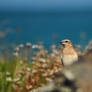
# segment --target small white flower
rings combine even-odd
[[[41,58],[38,60],[44,63],[47,61],[43,58]]]
[[[19,55],[18,52],[15,52],[12,54],[16,57]]]
[[[27,42],[29,43],[26,43],[26,46],[29,47],[31,46],[31,43]]]
[[[20,43],[19,48],[23,48],[24,46],[25,45],[21,44]]]
[[[27,71],[31,71],[31,70],[28,66]]]
[[[53,53],[52,52],[51,57],[55,57],[55,54]]]
[[[38,48],[39,50],[39,46],[37,45],[32,45],[32,47],[33,49]]]
[[[6,72],[6,75],[10,75],[10,72]]]
[[[38,71],[36,70],[32,70],[32,73],[36,73]]]
[[[42,64],[42,66],[43,68],[49,66],[46,64]]]
[[[6,81],[11,82],[12,82],[12,78],[11,77],[7,77],[6,80]]]
[[[16,82],[20,80],[20,78],[16,78],[12,81]]]
[[[51,75],[53,75],[54,71],[55,70],[52,70],[48,73]]]
[[[29,89],[33,88],[32,85],[26,85],[26,88]]]
[[[20,71],[16,72],[22,74],[24,72],[22,70],[18,70]]]
[[[51,80],[53,79],[47,78],[45,79],[49,82],[53,81]]]

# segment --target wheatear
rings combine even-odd
[[[70,40],[66,39],[64,40],[63,40],[60,42],[63,47],[62,58],[62,62],[64,66],[68,66],[71,65],[77,61],[78,61],[78,56],[75,50],[74,49],[72,44]]]

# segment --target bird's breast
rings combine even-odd
[[[78,60],[78,58],[77,54],[73,54],[75,55],[64,55],[63,58],[63,64],[67,66],[67,65],[71,65],[72,64]]]

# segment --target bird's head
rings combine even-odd
[[[71,41],[67,39],[65,39],[60,42],[60,43],[64,48],[67,47],[71,47],[72,45]]]

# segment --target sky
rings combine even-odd
[[[92,9],[92,0],[0,0],[0,11],[15,10],[62,10],[67,9],[65,10],[69,9],[71,10],[74,9]]]

